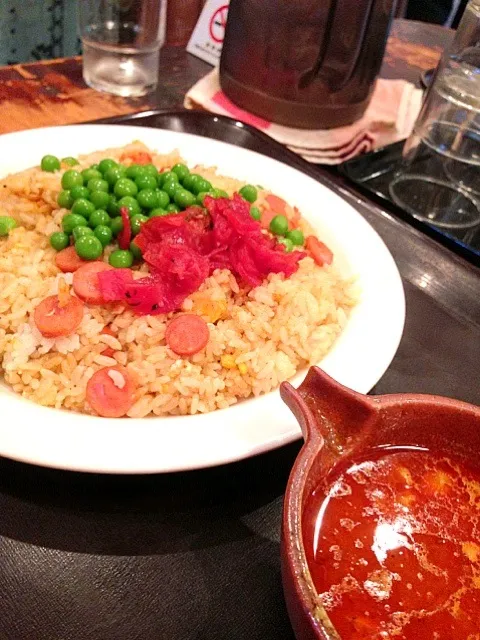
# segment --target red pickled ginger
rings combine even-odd
[[[138,312],[145,314],[166,313],[178,309],[185,298],[197,290],[208,276],[217,268],[226,268],[249,286],[259,286],[270,273],[283,273],[289,278],[298,268],[298,262],[306,255],[298,250],[287,254],[284,246],[262,231],[261,224],[250,217],[250,205],[236,194],[233,199],[204,197],[205,210],[199,207],[192,207],[181,213],[153,218],[143,224],[135,242],[141,250],[145,261],[149,265],[150,275],[134,281],[131,270],[125,269],[108,270],[99,274],[100,289],[106,301],[124,301]]]

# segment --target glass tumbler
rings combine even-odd
[[[471,0],[466,9],[451,48],[444,54],[426,95],[423,106],[412,133],[405,143],[402,162],[389,186],[392,200],[417,219],[444,229],[469,229],[480,224],[480,0]]]
[[[159,52],[161,45],[160,12],[162,0],[79,0],[79,22],[83,51],[83,76],[86,83],[93,88],[122,96],[142,96],[157,86],[159,62]]]

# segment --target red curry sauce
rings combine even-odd
[[[304,540],[310,572],[323,605],[343,640],[373,639],[416,640],[480,640],[480,472],[457,458],[421,449],[392,448],[377,450],[335,475],[326,488],[321,486],[309,497],[303,520]]]

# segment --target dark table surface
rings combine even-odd
[[[186,473],[132,477],[89,475],[41,469],[0,458],[0,640],[272,640],[293,638],[282,596],[279,556],[279,537],[283,491],[300,442],[265,455],[224,467]],[[397,357],[373,392],[414,391],[440,393],[480,403],[477,380],[480,373],[480,303],[478,272],[429,239],[365,201],[340,179],[319,171],[318,178],[342,194],[374,225],[393,253],[403,277],[407,299],[407,324]],[[191,69],[203,64],[181,54],[180,59],[188,68],[172,68],[171,77],[183,77],[186,88],[194,78]],[[176,89],[165,86],[165,106],[173,106],[169,101]],[[417,54],[435,49],[419,43],[413,45]],[[429,54],[421,56],[423,68],[428,68]],[[397,56],[391,68],[403,64]]]

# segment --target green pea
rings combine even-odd
[[[134,215],[131,219],[131,227],[132,233],[133,235],[137,235],[140,231],[141,227],[142,224],[148,220],[148,217],[144,215],[140,214],[136,215]]]
[[[41,169],[46,172],[54,172],[60,169],[60,160],[56,156],[50,155],[45,155],[41,160]]]
[[[7,216],[0,216],[0,237],[4,237],[9,235],[10,231],[17,227],[17,223],[13,217]]]
[[[158,199],[156,191],[152,189],[142,189],[137,196],[137,200],[139,204],[142,208],[149,209],[153,209],[158,206]]]
[[[109,264],[114,267],[119,268],[128,268],[132,266],[133,262],[133,255],[131,251],[127,250],[120,250],[120,249],[112,252],[109,257]]]
[[[174,197],[175,202],[181,209],[185,209],[195,204],[196,203],[196,199],[195,195],[186,189],[180,188],[175,192]]]
[[[75,201],[72,207],[72,213],[80,215],[88,219],[91,214],[95,211],[95,205],[88,200],[84,198],[80,198]]]
[[[141,208],[139,203],[134,197],[130,196],[126,196],[118,200],[118,205],[119,209],[125,207],[128,209],[130,217],[141,213]]]
[[[104,209],[106,210],[110,202],[111,196],[104,191],[92,191],[89,197],[90,201],[94,204],[97,209]]]
[[[215,197],[218,198],[230,198],[229,194],[224,190],[220,189],[214,189]]]
[[[176,213],[180,212],[180,208],[175,204],[172,203],[168,205],[165,208],[166,212],[169,213]]]
[[[171,180],[179,184],[179,179],[177,174],[172,171],[167,171],[161,174],[163,178],[163,183],[164,183]],[[157,181],[158,183],[158,179],[157,177]]]
[[[188,168],[185,164],[178,163],[172,168],[172,172],[176,173],[179,179],[179,181],[183,183],[183,182],[190,172]]]
[[[111,222],[111,219],[108,213],[105,210],[99,209],[92,212],[89,218],[89,226],[93,229],[100,225],[109,226]]]
[[[105,171],[103,175],[105,179],[112,188],[118,180],[124,178],[125,174],[125,169],[119,165],[115,165]]]
[[[200,183],[199,188],[200,186],[201,191],[204,191],[203,187],[209,187],[206,189],[205,190],[209,191],[213,190],[213,186],[208,180],[204,179],[203,180],[203,185],[201,181],[199,181]]]
[[[165,191],[162,190],[157,188],[155,191],[157,196],[157,206],[160,208],[164,208],[170,203],[170,199],[168,195]]]
[[[154,177],[157,179],[159,173],[158,170],[153,164],[149,163],[150,164],[142,165],[142,169],[145,174],[150,175]]]
[[[87,235],[91,235],[93,234],[93,230],[89,227],[82,226],[78,226],[73,229],[72,234],[75,242],[80,238]]]
[[[276,215],[271,221],[269,227],[270,231],[276,235],[284,236],[288,231],[288,221],[285,215]]]
[[[153,209],[149,214],[149,218],[156,217],[161,217],[167,215],[169,215],[169,212],[162,208],[155,208],[157,209]]]
[[[62,158],[61,163],[64,165],[72,167],[77,165],[80,163],[79,162],[76,158],[72,157],[64,157],[66,158]]]
[[[67,234],[71,234],[74,228],[78,226],[87,226],[87,220],[82,216],[74,213],[70,213],[63,216],[62,221],[62,225],[63,231]]]
[[[121,216],[117,216],[111,220],[111,224],[110,227],[113,235],[116,236],[123,230],[123,221]]]
[[[134,180],[138,177],[142,175],[147,175],[147,174],[144,170],[144,166],[142,165],[137,164],[133,164],[127,168],[126,171],[125,176],[130,179]]]
[[[286,238],[290,240],[293,244],[294,245],[303,245],[305,240],[304,241],[304,236],[303,232],[299,229],[293,229],[295,230],[288,231],[286,234]]]
[[[81,173],[83,180],[84,184],[87,184],[90,180],[95,179],[102,179],[102,174],[100,171],[90,167],[82,171]]]
[[[142,173],[135,179],[135,183],[137,186],[139,191],[146,189],[150,189],[153,190],[157,188],[157,180],[151,175]]]
[[[67,233],[61,232],[53,232],[50,237],[50,244],[55,251],[60,251],[66,248],[69,244],[69,237]]]
[[[122,198],[126,196],[135,196],[138,192],[138,188],[134,181],[127,178],[120,178],[115,184],[114,189],[114,193],[117,197]]]
[[[59,193],[59,194],[57,198],[57,202],[60,207],[63,208],[69,209],[72,207],[74,200],[73,198],[70,190],[64,190]]]
[[[293,248],[294,245],[293,245],[292,241],[285,237],[283,237],[278,240],[278,244],[283,244],[287,253],[292,252]]]
[[[253,203],[257,200],[258,194],[257,188],[255,186],[251,185],[246,185],[239,190],[239,194],[247,201],[251,203]]]
[[[81,198],[88,199],[89,199],[90,195],[90,192],[88,188],[84,186],[82,186],[78,185],[71,188],[70,192],[72,197],[74,201]]]
[[[117,166],[117,162],[111,158],[107,158],[100,161],[98,166],[98,170],[104,175],[108,170],[113,168]]]
[[[210,182],[206,180],[202,177],[198,175],[192,174],[190,182],[191,186],[190,190],[196,195],[202,192],[207,192],[211,190],[212,186]]]
[[[167,194],[172,200],[174,197],[174,195],[177,189],[182,188],[178,182],[179,181],[171,180],[173,179],[169,179],[165,181],[164,181],[163,185],[162,190],[167,193]]]
[[[142,254],[141,250],[136,243],[132,240],[129,247],[134,259],[137,260],[141,260],[142,258]]]
[[[253,205],[250,209],[250,214],[253,219],[257,221],[259,221],[261,218],[261,212],[259,208],[254,206]]]
[[[91,191],[89,192],[98,191],[108,192],[109,188],[109,185],[107,181],[101,178],[93,178],[88,181],[87,186],[87,188]]]
[[[81,173],[74,169],[66,170],[61,179],[61,184],[63,189],[71,189],[76,186],[83,186],[84,182]]]
[[[79,238],[75,243],[75,249],[78,255],[82,258],[86,260],[96,260],[102,255],[103,251],[103,246],[99,239],[92,233],[91,235],[86,235]]]
[[[202,178],[198,174],[192,173],[186,176],[182,182],[184,188],[193,192],[193,188],[196,182],[199,178]]]
[[[165,176],[167,172],[163,171],[159,173],[156,178],[157,178],[157,184],[159,188],[162,188],[163,184],[165,180]]]
[[[107,246],[112,240],[113,235],[112,231],[110,227],[105,225],[98,225],[93,232],[95,236],[99,239],[103,247]]]
[[[92,167],[91,168],[99,171],[100,170],[99,168],[99,164],[94,164],[90,166]]]
[[[114,195],[110,195],[110,199],[108,204],[107,207],[107,211],[111,217],[114,217],[119,216],[119,207],[118,200]]]

